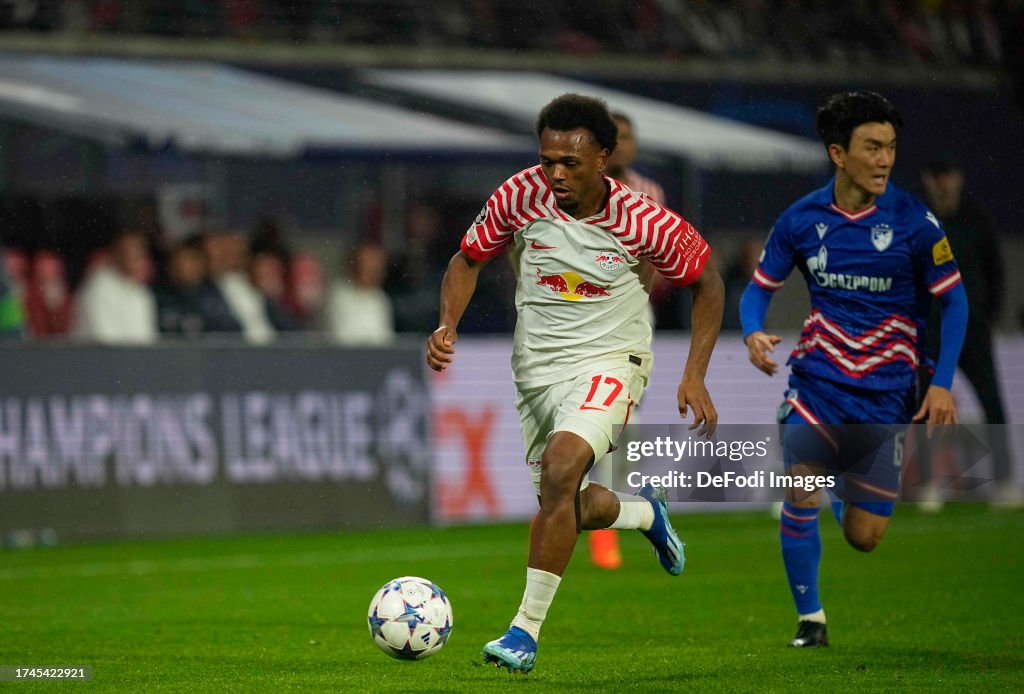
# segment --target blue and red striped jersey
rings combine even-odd
[[[932,296],[939,296],[960,283],[960,274],[941,224],[922,202],[891,183],[870,207],[853,214],[839,208],[833,201],[834,181],[796,202],[779,217],[768,238],[753,280],[767,290],[776,291],[796,266],[803,275],[809,290],[811,310],[789,363],[794,371],[868,389],[906,389],[913,385],[915,368],[925,357],[924,328]]]

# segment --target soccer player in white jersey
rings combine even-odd
[[[427,364],[441,372],[453,363],[458,324],[475,289],[478,275],[490,260],[507,250],[517,276],[516,306],[518,314],[512,362],[527,463],[541,506],[531,528],[526,587],[521,605],[507,633],[484,646],[484,660],[523,674],[533,669],[540,629],[582,529],[608,528],[640,529],[654,547],[661,565],[673,576],[683,571],[683,546],[669,522],[665,490],[649,486],[637,491],[642,500],[588,482],[589,467],[613,448],[613,427],[624,424],[646,385],[651,367],[651,327],[646,315],[647,293],[639,277],[641,258],[649,262],[670,281],[694,288],[693,336],[678,392],[679,416],[695,415],[690,428],[710,437],[717,425],[717,413],[703,381],[721,323],[724,292],[720,275],[707,261],[710,247],[682,217],[605,176],[607,160],[616,145],[616,127],[603,101],[570,93],[552,101],[539,114],[536,129],[540,142],[540,165],[515,174],[492,195],[464,237],[442,280],[439,327],[428,340]]]

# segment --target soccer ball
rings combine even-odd
[[[407,576],[388,581],[372,598],[368,612],[368,625],[374,643],[386,653],[395,658],[412,660],[426,658],[438,652],[449,638],[453,623],[453,612],[450,604],[442,589],[429,580],[411,576]]]

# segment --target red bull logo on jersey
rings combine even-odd
[[[544,276],[538,267],[536,271],[538,277],[537,284],[557,293],[563,298],[570,301],[576,301],[582,298],[605,297],[612,295],[606,288],[585,280],[580,274],[573,272],[566,272]]]
[[[626,263],[626,259],[619,254],[612,252],[604,252],[596,256],[595,261],[601,269],[611,273],[615,271]]]

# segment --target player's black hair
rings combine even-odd
[[[832,144],[837,144],[844,148],[848,148],[853,130],[862,124],[871,122],[890,123],[897,127],[903,127],[902,116],[892,103],[878,93],[867,91],[837,93],[833,95],[818,109],[816,128],[826,149]]]
[[[600,147],[613,152],[617,143],[617,126],[609,112],[606,103],[602,100],[573,93],[567,93],[554,99],[541,110],[536,123],[536,133],[539,138],[545,128],[560,131],[570,131],[579,128],[586,128]]]

